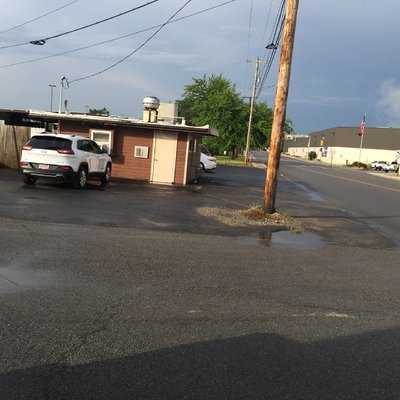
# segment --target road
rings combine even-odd
[[[203,209],[243,207],[261,201],[264,170],[251,168],[219,168],[216,173],[205,176],[200,185],[184,189],[143,185],[111,186],[105,193],[95,189],[81,192],[54,186],[23,187],[15,174],[0,173],[0,398],[17,400],[156,399],[395,399],[400,398],[400,275],[398,246],[374,228],[350,216],[341,207],[350,210],[348,197],[336,207],[323,183],[314,183],[313,175],[330,181],[327,185],[347,185],[348,181],[320,174],[349,173],[316,168],[314,175],[302,162],[283,161],[278,203],[281,209],[297,215],[310,225],[310,233],[269,232],[265,227],[236,227],[206,215]],[[353,196],[364,188],[355,182]],[[382,186],[393,184],[379,179]],[[369,191],[379,188],[367,185]]]
[[[400,178],[397,180],[385,178],[373,175],[364,171],[342,167],[333,168],[317,163],[311,163],[283,157],[281,163],[281,180],[288,180],[296,185],[301,189],[309,193],[310,201],[319,202],[323,201],[330,204],[335,208],[356,218],[361,219],[368,225],[390,238],[396,240],[400,231]],[[260,152],[256,154],[256,160],[263,161],[266,157],[265,153]]]

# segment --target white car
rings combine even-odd
[[[216,169],[217,165],[216,160],[216,158],[201,152],[200,163],[200,168],[204,171],[210,171]]]
[[[383,170],[385,165],[387,165],[387,162],[385,161],[374,161],[371,163],[371,167],[376,170]]]
[[[20,162],[20,167],[22,171],[24,184],[34,185],[38,178],[52,178],[60,181],[72,183],[75,188],[85,188],[87,184],[87,180],[93,177],[101,180],[101,186],[106,186],[110,180],[112,168],[112,161],[110,156],[93,141],[87,138],[75,135],[66,135],[48,133],[34,135],[23,147]]]
[[[397,161],[395,161],[391,163],[387,163],[382,167],[383,171],[387,173],[388,172],[398,172],[399,168]]]

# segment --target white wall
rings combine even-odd
[[[294,156],[304,158],[308,158],[308,153],[311,151],[315,151],[317,155],[317,159],[325,163],[339,165],[351,164],[359,161],[360,149],[355,148],[337,147],[328,147],[326,156],[322,156],[321,147],[304,147],[300,148],[292,147],[288,149],[288,154]],[[364,163],[369,164],[374,161],[384,161],[391,162],[396,160],[399,156],[398,151],[392,150],[368,149],[362,149],[360,161]]]

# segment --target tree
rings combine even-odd
[[[213,153],[221,153],[228,150],[233,156],[237,155],[239,151],[244,145],[246,128],[243,123],[246,113],[246,108],[240,96],[231,82],[221,76],[210,75],[212,76],[193,79],[194,83],[185,87],[183,97],[179,104],[179,109],[180,115],[184,117],[189,124],[198,125],[202,125],[209,124],[219,130],[219,137],[205,139],[205,143]]]
[[[98,109],[94,108],[93,109],[89,109],[89,115],[102,116],[110,116],[110,112],[107,108],[103,107],[102,109]]]
[[[249,104],[245,102],[232,83],[221,75],[213,75],[209,76],[205,75],[201,78],[194,78],[192,84],[185,86],[182,99],[179,103],[179,115],[183,117],[189,125],[203,125],[208,124],[219,130],[219,136],[215,138],[207,138],[203,141],[213,153],[220,154],[227,150],[234,158],[245,148],[246,139],[250,108]],[[255,102],[253,116],[251,148],[265,148],[269,146],[269,139],[272,127],[273,111],[264,102]],[[293,131],[292,124],[288,119],[285,130],[289,133]]]
[[[269,146],[269,140],[271,132],[272,126],[273,114],[273,110],[264,103],[260,102],[254,104],[255,105],[253,113],[253,117],[251,143],[251,147],[256,148],[265,148]],[[248,112],[247,114],[247,122],[248,120]]]

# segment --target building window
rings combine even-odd
[[[112,142],[113,136],[113,131],[99,130],[92,130],[90,131],[91,137],[91,139],[96,142],[99,146],[101,148],[106,148],[109,155],[112,151],[112,146],[113,140]]]
[[[149,151],[149,147],[145,146],[135,146],[134,150],[134,154],[135,158],[142,158],[147,159],[148,157]]]

